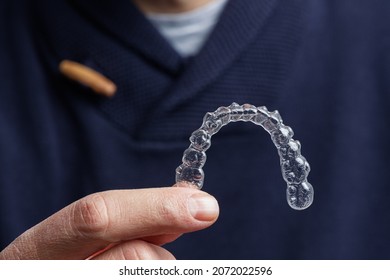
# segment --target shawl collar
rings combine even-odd
[[[173,85],[169,93],[169,99],[160,106],[158,112],[164,112],[176,106],[182,101],[192,97],[216,78],[245,48],[252,40],[264,25],[276,4],[279,0],[230,0],[221,16],[221,19],[215,28],[206,44],[196,58],[190,61],[184,71]],[[174,50],[130,0],[107,1],[103,0],[69,0],[100,25],[128,45],[135,49],[145,57],[161,67],[174,71],[181,70],[184,61]]]
[[[166,70],[176,72],[182,65],[182,59],[170,45],[159,33],[155,28],[135,6],[130,0],[118,0],[114,1],[98,0],[68,0],[74,5],[83,13],[98,25],[116,37],[116,38],[135,50],[146,59],[151,61]]]

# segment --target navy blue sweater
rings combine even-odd
[[[253,104],[279,110],[286,124],[292,126],[312,169],[309,178],[315,189],[315,203],[306,211],[293,211],[286,203],[284,182],[281,176],[278,155],[268,135],[260,128],[248,123],[235,123],[223,128],[213,139],[204,170],[206,175],[204,190],[214,195],[220,203],[221,213],[218,222],[209,229],[184,236],[166,247],[177,257],[183,259],[375,259],[390,258],[390,187],[388,182],[390,150],[390,0],[230,0],[210,38],[198,56],[183,60],[133,5],[129,0],[107,1],[100,0],[16,1],[1,1],[0,8],[0,244],[3,248],[22,232],[71,202],[90,193],[109,189],[166,186],[174,184],[175,169],[180,163],[191,132],[200,126],[204,113],[233,102]],[[58,72],[58,65],[63,58],[77,61],[102,73],[118,85],[118,93],[112,100],[98,96],[89,89],[65,78]]]

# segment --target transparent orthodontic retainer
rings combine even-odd
[[[296,210],[302,210],[307,208],[312,204],[314,196],[314,191],[312,186],[307,180],[308,173],[310,172],[310,167],[308,162],[301,154],[301,145],[299,141],[292,139],[293,135],[293,130],[288,126],[284,125],[281,117],[278,111],[269,112],[266,107],[258,107],[248,104],[240,105],[236,103],[232,103],[229,107],[220,107],[214,112],[209,112],[204,116],[202,126],[191,134],[190,140],[191,144],[184,152],[181,165],[176,170],[176,183],[184,181],[192,184],[199,189],[202,188],[204,180],[204,173],[202,168],[206,161],[206,150],[210,148],[211,144],[211,137],[219,131],[224,126],[231,122],[243,121],[247,122],[249,121],[264,128],[271,135],[271,139],[279,152],[281,169],[283,177],[287,184],[286,194],[288,203],[290,207]]]

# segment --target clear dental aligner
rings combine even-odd
[[[182,160],[183,162],[176,170],[176,182],[186,181],[201,189],[203,185],[204,177],[203,167],[206,161],[206,150],[210,148],[212,135],[216,134],[221,128],[231,122],[243,121],[247,122],[249,121],[264,128],[271,136],[272,140],[278,151],[280,158],[281,169],[283,177],[287,184],[287,188],[286,192],[288,205],[296,210],[302,210],[308,208],[313,202],[314,191],[312,185],[307,181],[307,177],[310,170],[309,164],[301,154],[301,145],[299,141],[292,139],[293,135],[293,130],[288,126],[284,125],[281,117],[278,111],[269,112],[265,106],[258,107],[248,104],[240,105],[236,103],[232,103],[229,107],[220,107],[214,112],[209,112],[204,116],[202,126],[191,134],[190,141],[191,143],[188,149],[184,151]]]

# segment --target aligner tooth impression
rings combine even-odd
[[[307,177],[310,171],[310,166],[306,159],[301,154],[301,146],[299,141],[292,139],[294,134],[291,127],[284,125],[281,117],[278,111],[271,112],[264,106],[260,107],[256,107],[250,104],[240,105],[236,103],[232,103],[229,107],[220,107],[214,112],[209,112],[205,114],[201,127],[192,133],[190,140],[191,144],[184,152],[181,165],[176,170],[176,183],[184,181],[189,183],[200,189],[202,188],[204,180],[204,173],[202,168],[206,161],[206,150],[210,148],[212,135],[216,134],[221,128],[231,122],[243,121],[247,122],[249,121],[264,128],[269,133],[274,144],[278,151],[282,175],[287,184],[286,195],[289,206],[296,210],[302,210],[307,208],[312,204],[314,197],[314,191],[312,185],[307,181]]]

